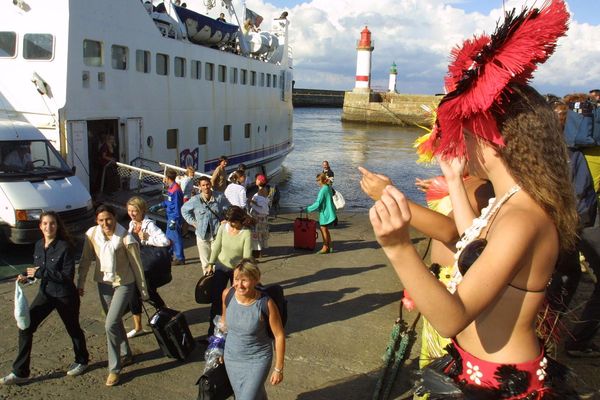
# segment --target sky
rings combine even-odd
[[[356,45],[362,29],[367,25],[372,34],[374,49],[372,55],[371,86],[376,89],[388,89],[389,68],[394,61],[398,67],[397,90],[402,93],[431,94],[443,92],[443,78],[447,70],[450,50],[474,34],[493,33],[497,21],[503,17],[503,0],[246,0],[246,6],[266,18],[261,28],[268,30],[270,18],[275,18],[284,10],[288,11],[290,42],[293,50],[295,88],[351,90],[354,86],[356,70]],[[560,39],[554,55],[536,71],[532,84],[540,92],[561,95],[574,92],[585,92],[600,87],[600,0],[566,0],[571,16],[570,27],[566,37]],[[544,0],[504,0],[506,10],[534,4],[541,5]],[[240,15],[243,9],[241,5],[236,7]],[[201,0],[187,0],[189,4]]]

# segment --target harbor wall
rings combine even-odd
[[[301,89],[294,88],[292,96],[293,106],[296,107],[321,107],[342,108],[344,103],[344,91],[334,90]]]
[[[350,91],[345,92],[342,116],[342,121],[375,124],[397,125],[401,126],[430,125],[430,118],[421,106],[424,105],[433,108],[437,106],[442,97],[441,95],[423,95],[391,93],[367,92],[357,92]]]

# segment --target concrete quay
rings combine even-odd
[[[342,121],[372,124],[407,126],[421,125],[428,126],[431,124],[430,118],[420,106],[424,105],[432,108],[436,108],[442,96],[375,92],[367,90],[364,91],[356,90],[346,92],[344,98],[342,117]]]
[[[303,399],[307,400],[370,399],[382,367],[382,357],[398,312],[401,285],[375,240],[366,213],[340,213],[340,225],[332,231],[335,253],[323,255],[293,249],[292,224],[296,214],[283,213],[271,220],[270,248],[260,264],[264,283],[279,283],[284,287],[288,303],[288,318],[284,380],[278,387],[267,384],[268,398],[278,400]],[[120,385],[111,388],[105,387],[106,371],[106,348],[103,317],[96,289],[89,274],[86,293],[82,300],[81,321],[88,343],[91,359],[90,369],[80,377],[66,377],[65,372],[73,357],[70,340],[57,314],[53,313],[40,327],[34,337],[32,357],[32,381],[22,386],[0,387],[0,399],[195,399],[197,394],[195,383],[204,368],[203,354],[205,349],[200,343],[187,360],[182,362],[164,357],[158,348],[152,332],[130,340],[136,362],[123,370]],[[193,335],[197,338],[203,338],[208,328],[208,306],[194,303],[193,290],[200,275],[195,240],[186,239],[187,265],[173,268],[173,282],[159,290],[170,308],[184,311]],[[0,284],[0,312],[4,322],[0,328],[0,374],[8,374],[17,349],[17,328],[13,316],[14,282],[6,281]],[[416,366],[418,343],[400,372],[390,399],[406,398],[411,380],[411,372]],[[592,387],[600,389],[598,369],[600,360],[575,360],[562,358]],[[414,231],[413,240],[421,252],[425,251],[427,240]],[[31,300],[39,288],[35,284],[26,288],[27,297]],[[127,331],[132,327],[131,316],[127,314],[125,324]],[[413,312],[404,314],[410,323],[417,313]],[[591,285],[585,282],[582,294],[589,293]]]

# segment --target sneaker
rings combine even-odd
[[[69,366],[67,373],[67,375],[72,376],[76,376],[80,375],[87,370],[88,366],[88,364],[74,363]]]
[[[182,260],[176,259],[172,261],[171,265],[185,265],[185,260]]]
[[[568,356],[578,358],[600,358],[600,348],[596,345],[592,343],[584,347],[578,348],[565,349]]]
[[[128,339],[133,338],[137,336],[139,336],[143,334],[145,332],[142,330],[137,331],[139,330],[132,329],[132,330],[128,332],[126,336],[127,336]]]
[[[11,385],[24,383],[30,380],[29,379],[28,377],[24,378],[16,376],[15,374],[11,372],[10,374],[0,379],[0,384],[5,385]]]

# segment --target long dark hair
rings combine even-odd
[[[75,243],[74,239],[70,234],[65,225],[63,221],[57,212],[53,211],[43,211],[40,216],[40,225],[43,217],[49,217],[54,219],[57,225],[57,233],[56,238],[66,242],[68,246],[72,249],[75,247]]]
[[[247,228],[251,227],[255,224],[255,220],[242,209],[238,206],[230,206],[225,213],[225,219],[229,222],[239,222],[243,227]]]

